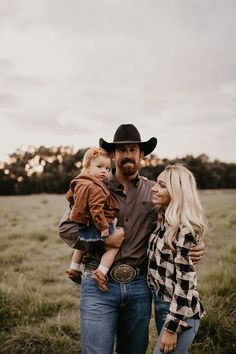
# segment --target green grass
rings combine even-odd
[[[79,304],[79,287],[66,278],[65,272],[70,262],[72,251],[58,236],[58,223],[66,205],[65,197],[60,195],[32,195],[34,196],[0,197],[1,216],[0,221],[0,341],[0,353],[9,354],[41,354],[45,353],[58,354],[80,353]],[[191,350],[191,354],[231,354],[236,353],[236,239],[236,190],[216,190],[212,191],[201,191],[201,197],[209,222],[209,232],[205,239],[206,247],[206,253],[203,261],[199,267],[199,288],[202,301],[207,312],[206,316],[202,319],[200,328]],[[151,354],[157,337],[153,317],[150,323],[150,343],[147,353]]]

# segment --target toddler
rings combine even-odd
[[[117,203],[115,199],[111,194],[103,182],[111,168],[111,160],[109,155],[105,150],[98,148],[89,148],[85,154],[83,160],[83,168],[80,174],[70,183],[70,189],[65,196],[72,205],[72,209],[70,215],[70,219],[78,224],[80,240],[87,242],[95,242],[104,240],[105,252],[102,257],[98,268],[93,271],[93,278],[97,283],[100,290],[104,292],[108,290],[107,285],[107,279],[106,275],[114,260],[119,250],[118,248],[111,248],[106,245],[106,239],[115,232],[116,227],[116,219],[118,211]],[[69,278],[75,282],[80,283],[82,274],[80,270],[80,266],[85,250],[74,250],[71,264],[67,274]]]

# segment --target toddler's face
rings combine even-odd
[[[103,180],[107,177],[109,172],[111,168],[111,159],[103,156],[98,156],[90,162],[90,165],[87,170],[87,173],[101,180]]]

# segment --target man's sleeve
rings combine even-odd
[[[72,248],[77,249],[83,250],[87,250],[88,245],[85,241],[80,241],[80,237],[77,223],[73,221],[70,220],[69,216],[71,211],[71,207],[69,206],[68,206],[65,212],[60,221],[59,226],[59,236],[66,244]]]

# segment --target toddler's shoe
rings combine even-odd
[[[74,282],[78,284],[81,284],[82,272],[71,268],[67,271],[66,272],[66,273],[69,278],[70,279]]]
[[[108,291],[107,282],[108,284],[107,276],[106,276],[99,270],[97,269],[93,271],[93,273],[92,277],[95,281],[97,284],[100,291],[104,292]]]

